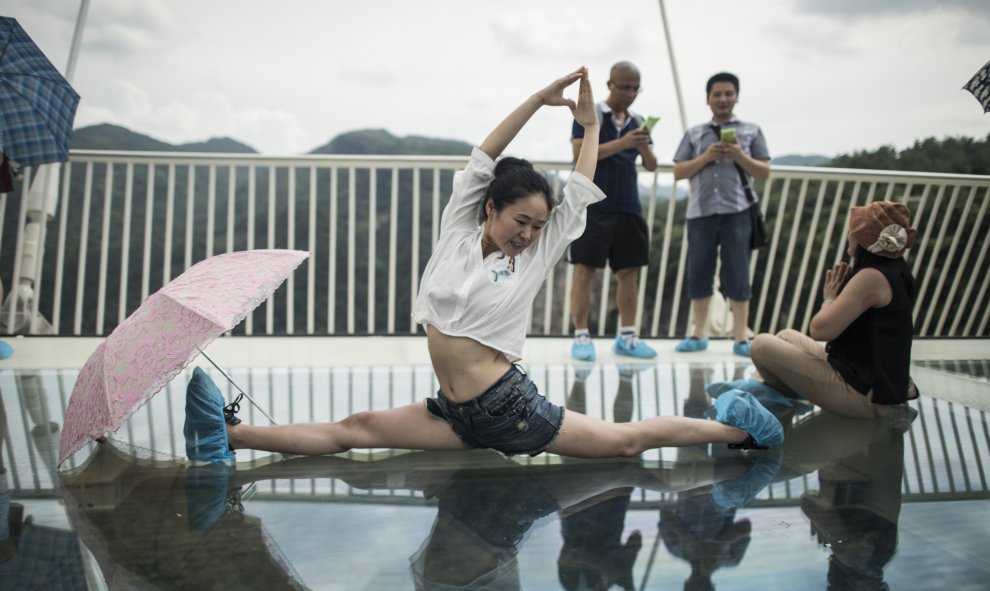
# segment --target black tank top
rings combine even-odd
[[[914,297],[914,279],[904,259],[873,258],[857,271],[867,268],[875,268],[883,274],[892,288],[892,299],[887,306],[867,310],[849,325],[843,333],[826,345],[828,362],[851,387],[865,395],[873,388],[873,404],[899,404],[906,401],[913,334],[912,308]]]

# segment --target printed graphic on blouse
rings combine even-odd
[[[515,268],[515,257],[506,257],[502,256],[495,259],[493,263],[488,270],[488,278],[491,283],[505,287],[509,287],[516,283]]]

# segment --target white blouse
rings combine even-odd
[[[563,202],[554,209],[538,241],[512,259],[497,251],[483,258],[481,239],[483,228],[478,222],[480,204],[493,178],[494,160],[476,147],[465,169],[454,174],[452,197],[442,214],[439,239],[422,277],[413,316],[417,324],[431,325],[446,335],[468,337],[503,353],[513,362],[520,360],[533,302],[550,269],[554,266],[568,245],[584,232],[587,205],[605,199],[605,194],[590,180],[578,172],[573,173],[565,187]]]

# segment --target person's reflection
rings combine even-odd
[[[711,590],[715,588],[711,579],[717,568],[737,566],[744,556],[750,542],[751,522],[747,518],[736,519],[736,507],[722,507],[716,502],[710,489],[689,495],[682,495],[675,503],[661,508],[659,531],[666,547],[671,554],[689,563],[692,571],[682,587],[687,591]]]
[[[548,489],[538,480],[530,479],[522,468],[510,470],[519,474],[513,477],[482,470],[464,469],[456,472],[436,492],[438,511],[432,530],[420,549],[409,559],[416,589],[470,588],[475,589],[521,589],[516,556],[521,543],[535,521],[558,510],[558,504]]]
[[[625,591],[634,589],[632,571],[638,554],[642,547],[642,534],[637,530],[632,531],[624,544],[622,540],[627,510],[631,501],[633,487],[623,487],[604,492],[576,510],[561,512],[560,520],[563,543],[558,560],[558,578],[563,587],[569,591],[578,589],[605,590],[617,585]],[[619,380],[613,404],[613,420],[618,423],[629,422],[632,418],[634,403],[633,380],[638,369],[649,366],[618,366]],[[586,414],[587,401],[586,370],[581,368],[576,371],[575,379],[565,405],[567,409]]]
[[[56,461],[60,435],[60,425],[53,420],[49,408],[49,398],[39,373],[32,371],[21,370],[16,372],[15,379],[18,395],[22,408],[26,410],[32,424],[31,436],[39,455],[53,480],[57,470]]]
[[[780,465],[780,451],[745,453],[719,446],[703,446],[692,448],[677,448],[677,463],[665,470],[665,480],[678,492],[677,501],[661,510],[660,534],[671,553],[691,563],[693,574],[685,588],[709,588],[711,574],[720,566],[739,564],[749,540],[750,524],[748,520],[735,521],[735,509],[749,503],[775,476]],[[564,543],[558,565],[559,578],[565,589],[609,589],[614,585],[633,590],[632,570],[638,553],[642,546],[642,534],[635,530],[622,542],[625,519],[633,488],[609,490],[595,500],[595,504],[576,513],[561,516]],[[683,411],[685,416],[704,418],[713,404],[703,387],[710,379],[710,368],[706,366],[690,367],[690,387]],[[615,422],[629,422],[633,416],[634,393],[631,368],[620,366],[620,379],[613,406],[613,414]],[[567,408],[584,412],[586,387],[579,373],[567,401]],[[742,377],[743,367],[739,366],[733,379]]]
[[[613,420],[617,423],[631,422],[634,405],[634,380],[637,373],[651,367],[645,365],[623,365],[617,366],[618,376],[618,383],[613,404]],[[587,415],[587,381],[595,367],[581,366],[576,368],[573,382],[565,404],[566,409]]]
[[[436,499],[437,515],[428,537],[409,560],[416,589],[520,589],[517,554],[535,521],[559,511],[564,521],[577,515],[606,517],[601,523],[593,518],[570,524],[586,539],[619,539],[630,492],[640,486],[668,491],[662,470],[649,470],[636,463],[617,460],[593,462],[579,461],[562,465],[522,465],[493,452],[417,452],[373,462],[361,462],[332,457],[299,457],[265,467],[237,472],[231,482],[239,484],[260,479],[327,476],[343,480],[352,487],[370,489],[401,483],[403,489],[423,491],[428,499]],[[583,589],[605,589],[618,581],[632,581],[632,563],[642,541],[636,534],[622,551],[589,557],[582,552],[588,545],[569,546],[561,555],[561,580],[567,589],[569,573],[590,575]]]
[[[712,463],[714,472],[723,476],[712,484],[679,494],[674,501],[662,506],[658,525],[660,536],[669,552],[690,564],[691,572],[684,584],[685,591],[714,590],[712,577],[719,568],[737,566],[743,558],[750,543],[752,526],[749,519],[736,517],[737,510],[747,505],[778,476],[782,457],[779,449],[741,452],[721,446],[704,446],[693,448],[678,448],[676,461],[682,465]],[[702,419],[713,412],[713,403],[704,386],[712,381],[713,370],[709,364],[689,367],[689,389],[683,405],[683,415]],[[793,411],[789,403],[786,408],[767,405],[787,430],[792,423]],[[736,364],[731,380],[742,379],[746,367]],[[742,474],[730,470],[741,465],[746,466]]]
[[[558,577],[563,588],[569,591],[580,589],[605,591],[615,585],[626,591],[634,590],[633,571],[636,559],[643,545],[641,531],[633,530],[623,544],[622,537],[625,527],[625,520],[633,489],[623,488],[598,497],[589,505],[569,514],[561,513],[561,526],[563,543],[558,560]]]
[[[565,464],[524,465],[490,451],[414,452],[368,462],[333,456],[298,457],[249,468],[219,464],[191,467],[180,461],[153,461],[138,459],[103,442],[81,469],[60,474],[64,501],[78,536],[92,550],[109,584],[166,585],[172,588],[213,588],[242,585],[253,588],[302,588],[290,565],[275,553],[260,520],[250,515],[240,501],[240,489],[258,481],[329,478],[342,481],[354,488],[421,491],[427,503],[436,501],[437,514],[429,535],[409,560],[416,589],[519,589],[518,552],[535,521],[558,511],[566,519],[586,511],[584,520],[574,525],[584,539],[619,540],[630,491],[639,487],[665,493],[679,492],[696,485],[696,479],[682,477],[676,467],[649,468],[637,460],[584,461]],[[606,575],[604,580],[631,588],[632,566],[642,541],[635,535],[624,545],[610,542],[613,552],[597,547],[593,569]],[[566,573],[569,558],[583,554],[563,552]],[[590,544],[580,542],[569,548],[589,549]],[[726,474],[737,474],[738,467],[727,466]],[[589,583],[587,588],[607,588]]]
[[[794,449],[787,452],[809,454],[814,447],[823,447],[822,442],[838,442],[850,438],[858,441],[858,449],[852,452],[852,444],[845,447],[851,453],[818,471],[819,490],[805,493],[801,499],[801,509],[810,521],[812,532],[821,546],[830,549],[827,583],[829,591],[889,589],[884,580],[884,568],[894,555],[897,547],[898,521],[901,505],[901,491],[904,467],[904,436],[916,414],[915,410],[903,404],[881,419],[869,422],[844,419],[821,413],[794,428],[792,435]]]
[[[565,544],[558,561],[558,575],[565,588],[607,589],[616,584],[632,589],[632,567],[642,543],[641,535],[631,534],[624,545],[621,536],[631,493],[636,487],[667,493],[685,491],[684,481],[695,487],[694,481],[683,477],[676,467],[648,468],[637,460],[579,461],[550,465],[522,465],[493,452],[416,452],[366,463],[332,456],[294,458],[262,467],[234,472],[229,483],[232,489],[257,480],[331,477],[361,489],[392,488],[423,491],[427,498],[437,500],[437,515],[428,537],[409,561],[416,589],[519,589],[517,554],[534,522],[557,511],[566,524]],[[725,465],[726,475],[736,475],[745,468]]]

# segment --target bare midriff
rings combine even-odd
[[[431,325],[426,325],[428,347],[434,371],[439,381],[441,392],[452,402],[461,403],[474,399],[482,394],[509,370],[512,364],[503,353],[470,338],[446,335]]]

